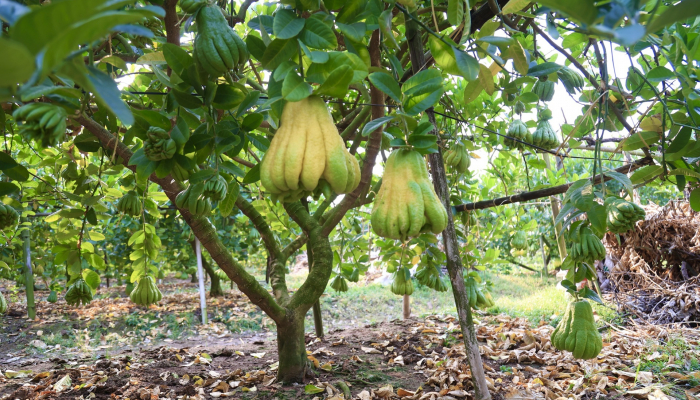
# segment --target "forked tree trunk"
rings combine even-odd
[[[289,319],[283,324],[277,324],[277,340],[279,360],[278,372],[277,377],[278,381],[287,383],[292,382],[302,382],[304,379],[308,362],[305,345],[305,335],[304,326],[306,313],[290,312]]]

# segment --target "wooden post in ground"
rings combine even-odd
[[[204,282],[204,275],[205,273],[203,269],[202,258],[201,245],[199,239],[195,237],[195,247],[197,263],[197,274],[199,285],[200,311],[201,310],[202,317],[201,319],[203,325],[208,323],[207,317],[206,302],[206,290]]]
[[[403,319],[406,320],[410,318],[411,311],[410,308],[410,295],[405,294],[404,296],[403,294]]]
[[[34,293],[34,281],[31,260],[31,258],[29,227],[23,227],[22,235],[24,242],[25,270],[24,269],[25,279],[25,286],[28,318],[34,320],[36,313],[36,309]],[[27,222],[27,218],[22,218],[22,222]]]

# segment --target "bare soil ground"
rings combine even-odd
[[[41,302],[36,323],[22,317],[25,311],[15,304],[0,326],[0,399],[198,399],[226,397],[257,399],[325,398],[394,399],[470,399],[474,395],[458,322],[450,315],[381,323],[327,333],[322,340],[308,333],[307,344],[310,372],[304,385],[283,385],[276,381],[277,356],[274,330],[240,294],[234,291],[219,299],[208,299],[214,322],[198,326],[194,294],[183,291],[187,284],[169,286],[163,302],[147,309],[133,305],[115,289],[86,306],[74,310],[61,301],[54,305]],[[647,327],[603,329],[604,349],[597,359],[585,361],[572,359],[571,354],[553,349],[548,339],[554,327],[549,323],[530,324],[526,319],[480,314],[478,318],[477,334],[490,388],[495,399],[626,398],[697,398],[700,388],[700,345],[697,331],[674,333]],[[251,329],[232,332],[242,326]]]

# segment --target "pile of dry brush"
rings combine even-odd
[[[645,207],[647,214],[646,219],[637,223],[636,229],[620,235],[607,234],[604,241],[608,254],[604,263],[598,266],[599,276],[603,288],[613,292],[618,304],[626,311],[647,323],[658,324],[678,324],[697,327],[700,323],[700,214],[693,211],[686,201],[673,201],[662,208],[653,205]]]

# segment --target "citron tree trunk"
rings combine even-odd
[[[305,376],[308,361],[306,352],[304,323],[305,321],[305,313],[300,313],[291,313],[285,323],[277,324],[277,339],[279,360],[278,373],[277,377],[279,381],[287,383],[302,382]]]

